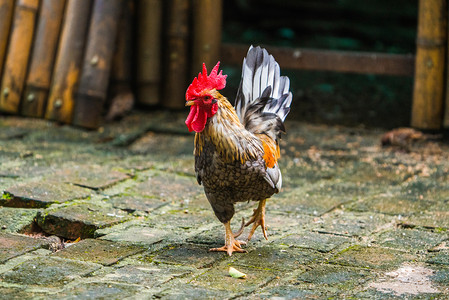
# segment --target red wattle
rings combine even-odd
[[[185,122],[190,132],[193,131],[197,132],[201,132],[205,127],[207,120],[207,112],[203,109],[201,109],[198,105],[195,105],[191,106],[190,112]]]

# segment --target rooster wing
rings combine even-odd
[[[286,131],[283,123],[290,110],[292,99],[292,94],[289,90],[290,84],[289,78],[285,76],[280,76],[280,69],[278,64],[273,57],[263,48],[250,46],[247,55],[243,62],[242,75],[235,102],[235,110],[240,121],[246,129],[260,138],[263,145],[265,154],[264,159],[267,165],[265,180],[274,188],[279,191],[282,185],[282,176],[277,161],[279,157],[279,141],[282,132]]]

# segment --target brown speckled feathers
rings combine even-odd
[[[218,110],[216,114],[207,120],[206,126],[202,132],[197,132],[195,138],[195,168],[198,182],[204,186],[206,195],[220,221],[224,223],[230,220],[234,213],[234,203],[252,200],[257,201],[266,199],[278,192],[282,184],[282,178],[277,162],[279,155],[279,140],[281,132],[285,131],[283,122],[290,109],[292,95],[289,91],[289,81],[287,77],[279,76],[279,67],[274,59],[266,50],[259,47],[251,47],[243,64],[242,78],[237,96],[235,109],[224,96],[214,89],[210,94],[217,100]]]

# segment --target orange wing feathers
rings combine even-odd
[[[266,135],[262,134],[258,135],[262,142],[264,153],[263,159],[264,159],[266,167],[271,168],[273,168],[277,162],[277,161],[280,157],[280,151],[279,144]]]

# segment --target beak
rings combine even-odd
[[[194,100],[189,100],[191,101],[187,101],[185,104],[185,106],[191,106],[195,104]]]

